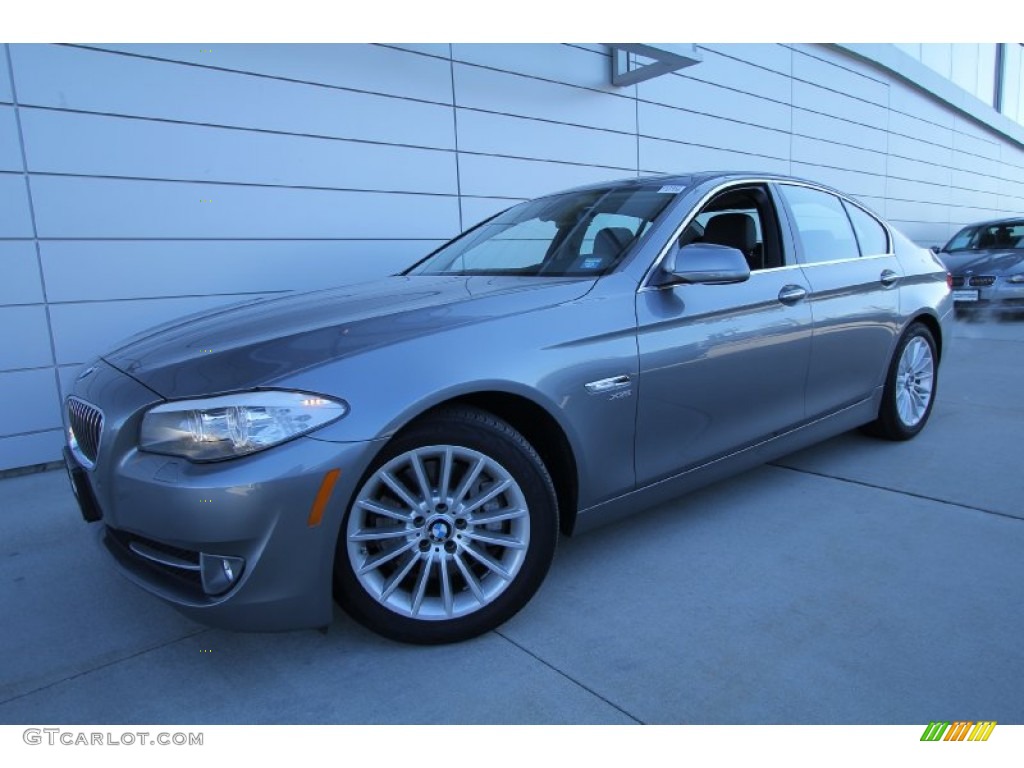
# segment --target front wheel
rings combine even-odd
[[[551,563],[558,534],[557,504],[552,481],[538,454],[518,431],[489,413],[471,408],[449,408],[417,423],[398,435],[385,449],[362,480],[343,523],[335,558],[335,587],[342,606],[359,622],[390,639],[423,644],[454,642],[470,638],[500,625],[525,605],[541,584]]]
[[[937,385],[937,362],[936,345],[931,331],[922,323],[914,323],[907,329],[897,346],[888,371],[878,418],[866,427],[866,431],[873,435],[896,441],[911,439],[923,429],[932,411]]]

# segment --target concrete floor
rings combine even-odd
[[[861,723],[925,724],[938,718],[1024,723],[1024,523],[1024,323],[958,323],[955,344],[942,368],[939,399],[927,430],[906,444],[883,443],[851,433],[619,524],[563,543],[547,582],[527,608],[497,631],[459,646],[424,648],[397,645],[363,630],[339,611],[329,633],[234,634],[195,625],[115,574],[81,520],[61,471],[0,480],[0,723],[132,724],[299,723]]]

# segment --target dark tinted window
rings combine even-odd
[[[843,204],[847,211],[854,228],[860,247],[861,256],[868,256],[889,253],[888,235],[884,227],[872,216],[860,208],[844,201]]]
[[[805,259],[809,262],[828,261],[859,257],[859,250],[850,221],[839,198],[827,193],[805,187],[782,184],[780,188],[792,211],[800,239],[803,245]]]

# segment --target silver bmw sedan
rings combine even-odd
[[[949,275],[940,262],[851,198],[812,182],[765,174],[703,173],[631,179],[581,188],[516,205],[459,236],[401,274],[380,281],[245,303],[173,322],[134,337],[85,367],[66,402],[66,464],[82,511],[123,575],[202,623],[241,630],[279,630],[330,625],[334,598],[362,624],[390,638],[417,643],[457,642],[497,627],[529,602],[549,570],[559,536],[582,532],[855,427],[895,441],[912,438],[925,426],[932,408],[952,310]]]

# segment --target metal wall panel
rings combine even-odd
[[[668,172],[684,172],[719,168],[765,172],[788,173],[790,168],[789,161],[748,152],[711,148],[670,141],[642,137],[639,142],[641,171],[655,173]]]
[[[868,101],[851,97],[828,88],[793,79],[793,106],[843,119],[855,123],[886,130],[888,110],[884,107]]]
[[[949,187],[949,196],[948,201],[950,205],[961,207],[970,207],[988,209],[995,211],[999,210],[999,194],[961,187],[954,184]]]
[[[7,45],[0,45],[0,103],[8,103],[13,102],[12,92],[10,86],[10,78],[7,58],[6,53]]]
[[[75,240],[42,242],[41,251],[49,298],[53,302],[94,301],[203,295],[255,293],[289,290],[310,290],[373,279],[400,271],[441,244],[444,240],[374,240],[342,241],[233,241]]]
[[[444,58],[447,61],[450,49],[450,45],[446,43],[390,43],[385,46],[394,48],[416,52],[427,55]]]
[[[268,185],[305,186],[338,189],[458,194],[454,152],[241,130],[25,108],[21,110],[26,139],[26,154],[30,171],[94,176],[224,182]]]
[[[795,107],[792,111],[792,134],[806,137],[820,139],[883,153],[886,152],[889,133],[883,130],[849,122],[841,119]]]
[[[454,127],[450,107],[288,81],[65,46],[12,45],[20,104],[170,120],[431,147],[454,148]],[[416,60],[434,61],[418,55]]]
[[[782,102],[704,82],[677,73],[652,79],[638,84],[637,93],[640,100],[673,107],[683,107],[708,114],[789,132],[791,124],[791,109],[788,98]],[[756,81],[748,87],[756,91]]]
[[[43,302],[43,294],[34,242],[29,240],[0,241],[0,305],[27,304]]]
[[[0,306],[0,357],[0,371],[25,368],[34,368],[53,365],[46,314],[46,308],[42,305],[23,305],[19,306]]]
[[[753,43],[749,44],[740,43],[730,44],[702,44],[698,47],[703,51],[712,52],[720,56],[731,58],[750,63],[762,69],[772,70],[785,75],[790,75],[792,71],[792,51],[788,46],[776,44]]]
[[[464,64],[456,63],[454,67],[455,98],[458,106],[526,117],[629,133],[635,131],[635,102],[619,88],[615,93],[604,93]]]
[[[63,441],[63,429],[55,429],[47,431],[11,437],[0,437],[0,470],[47,463],[54,461],[59,458]]]
[[[862,172],[883,175],[886,169],[886,156],[881,153],[826,141],[799,136],[792,136],[792,159],[796,161],[844,169],[857,170]]]
[[[936,184],[922,181],[903,179],[893,176],[886,178],[885,195],[888,199],[907,201],[927,201],[948,205],[951,201],[951,187],[946,184]]]
[[[304,44],[216,44],[210,45],[188,44],[137,44],[133,45],[96,45],[90,47],[164,59],[300,81],[386,94],[406,98],[451,104],[451,83],[448,63],[412,52],[379,46],[355,44],[312,45]]]
[[[53,367],[22,371],[0,372],[0,436],[4,436],[63,427],[58,402],[56,382]]]
[[[461,189],[464,195],[483,196],[497,196],[516,199],[529,198],[559,191],[571,187],[633,175],[618,168],[603,168],[591,166],[477,155],[465,155],[460,158]]]
[[[0,172],[0,234],[0,238],[25,238],[33,236],[32,226],[24,173],[10,173]]]
[[[922,181],[949,186],[951,178],[951,171],[949,167],[926,162],[899,157],[894,155],[890,155],[887,163],[889,176],[911,180]]]
[[[949,177],[949,183],[964,189],[972,189],[984,193],[999,194],[999,177],[987,176],[981,173],[976,173],[973,171],[964,171],[953,168]]]
[[[950,205],[939,202],[902,200],[890,198],[887,202],[887,215],[896,219],[907,221],[918,221],[923,222],[942,221],[953,214]]]
[[[890,139],[899,137],[929,143],[935,146],[952,148],[952,127],[938,124],[890,109],[888,132]]]
[[[852,196],[858,197],[862,196],[884,198],[885,194],[886,180],[883,175],[864,173],[854,170],[833,168],[819,165],[802,163],[794,161],[791,168],[792,174],[833,187]]]
[[[636,138],[634,134],[573,126],[463,109],[458,109],[459,152],[467,152],[502,155],[604,166],[636,170]]]
[[[782,103],[790,103],[791,83],[788,75],[779,73],[762,65],[749,63],[728,55],[723,55],[717,50],[704,48],[703,60],[697,65],[679,71],[678,76],[707,83]]]
[[[696,112],[641,102],[638,106],[638,118],[639,132],[642,137],[659,138],[745,152],[783,160],[789,159],[791,136],[788,131],[774,130]]]
[[[948,136],[949,144],[937,144],[918,138],[897,134],[889,133],[888,150],[890,155],[913,160],[917,160],[936,165],[949,166],[952,160],[952,134]]]
[[[373,238],[388,235],[394,238],[446,238],[458,232],[457,197],[250,186],[230,184],[205,184],[76,177],[33,176],[32,184],[37,226],[41,237],[110,238]]]
[[[602,54],[569,46],[553,46],[549,44],[473,44],[455,43],[452,47],[454,61],[502,71],[519,73],[523,75],[616,94],[621,91],[610,83],[611,58],[607,50]]]
[[[884,107],[888,106],[888,87],[886,83],[878,79],[850,69],[850,60],[820,47],[815,47],[812,54],[806,46],[797,46],[793,56],[793,66],[792,75],[794,79],[824,86],[836,92]]]
[[[950,169],[956,169],[987,176],[998,179],[1003,170],[999,160],[954,150],[950,157],[949,165]],[[960,140],[955,139],[955,144]]]
[[[999,159],[1000,145],[989,132],[982,129],[961,118],[956,118],[954,124],[953,145],[954,149],[960,152],[991,159]]]
[[[12,171],[19,172],[23,171],[23,164],[14,107],[10,106],[0,106],[0,171]]]

